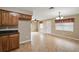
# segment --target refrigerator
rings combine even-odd
[[[20,44],[23,43],[30,41],[31,41],[31,21],[21,20],[20,20],[18,24],[18,28],[19,34]]]

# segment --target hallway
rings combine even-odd
[[[75,52],[79,51],[79,41],[78,40],[66,39],[55,36],[48,34],[36,32],[32,32],[31,35],[31,42],[26,43],[22,45],[21,46],[19,49],[13,51],[16,52],[14,51],[19,52],[73,52],[71,51]]]

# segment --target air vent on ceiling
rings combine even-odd
[[[49,9],[54,9],[54,7],[50,7]]]

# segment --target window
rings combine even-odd
[[[56,30],[60,30],[67,31],[72,31],[73,33],[73,29],[74,25],[73,23],[57,23],[56,26]]]
[[[55,23],[56,30],[60,30],[67,31],[72,31],[73,33],[74,27],[74,22],[72,21],[68,21],[73,19],[65,19],[65,21],[61,20],[56,20],[56,25]],[[66,20],[67,20],[67,21],[66,22]]]

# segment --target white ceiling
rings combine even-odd
[[[59,16],[58,15],[59,10],[61,13],[61,15],[66,16],[70,15],[79,14],[79,7],[53,7],[55,8],[50,10],[49,8],[51,7],[11,7],[11,8],[19,10],[25,11],[29,10],[27,11],[33,12],[33,19],[35,19],[42,20],[51,18]]]

